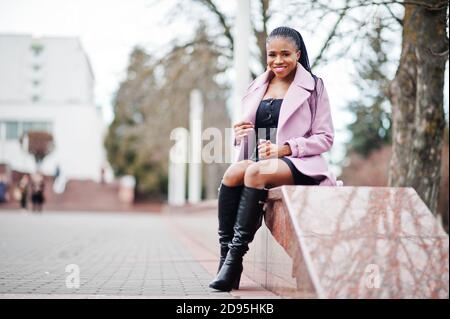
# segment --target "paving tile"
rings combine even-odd
[[[216,296],[228,298],[233,296],[227,293],[214,294],[207,286],[214,274],[199,260],[198,251],[193,254],[191,249],[175,230],[171,219],[160,215],[127,213],[128,214],[104,213],[98,214],[58,212],[45,213],[38,219],[34,216],[2,211],[0,215],[0,294],[6,296],[41,295],[120,296],[185,297],[192,296],[196,298]],[[70,277],[79,273],[79,288],[72,289],[65,286],[71,283]]]

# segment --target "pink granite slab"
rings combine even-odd
[[[276,240],[293,260],[292,275],[297,278],[297,290],[304,290],[311,286],[318,298],[449,298],[449,276],[449,247],[448,236],[414,190],[410,188],[284,186],[270,190],[266,222],[267,226]]]
[[[291,256],[297,256],[301,257],[301,253],[295,253],[296,245],[291,246],[294,251],[287,253],[285,249],[276,241],[266,226],[263,224],[256,234],[254,241],[251,243],[249,252],[244,259],[244,273],[253,280],[273,292],[283,297],[296,298],[317,298],[314,288],[310,280],[303,260],[299,259],[292,260]],[[285,238],[289,238],[293,233],[288,229],[292,228],[290,223],[285,223],[286,229],[283,229]],[[273,204],[278,205],[283,203],[277,201]]]

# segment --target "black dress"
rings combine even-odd
[[[261,101],[256,113],[255,127],[256,135],[256,145],[258,144],[259,139],[271,140],[272,144],[276,142],[276,133],[280,111],[280,109],[283,99],[266,99]],[[285,157],[279,158],[284,161],[289,167],[296,185],[319,185],[318,181],[309,176],[305,175],[298,170],[289,158]],[[257,161],[259,160],[256,146],[252,155],[250,159]]]

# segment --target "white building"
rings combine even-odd
[[[53,175],[57,166],[67,178],[99,180],[102,166],[106,163],[103,144],[104,128],[100,109],[94,105],[94,76],[87,56],[77,38],[48,37],[34,38],[29,35],[16,35],[0,34],[0,163],[5,163],[15,170],[31,172],[36,169],[33,157],[24,150],[19,141],[22,134],[30,130],[48,130],[53,136],[55,146],[53,152],[44,159],[41,168],[45,174]]]

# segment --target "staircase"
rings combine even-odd
[[[58,194],[53,191],[53,179],[47,175],[45,178],[45,196],[44,211],[93,211],[97,212],[126,211],[161,212],[162,202],[139,202],[131,205],[123,203],[119,200],[118,194],[119,190],[119,184],[117,181],[112,183],[100,183],[90,180],[69,180],[66,185],[64,192],[62,194]],[[0,209],[19,209],[21,205],[16,201],[11,201],[0,205]],[[14,176],[13,185],[17,185],[18,181],[20,180],[20,176]],[[29,207],[31,207],[31,203],[29,200]]]

